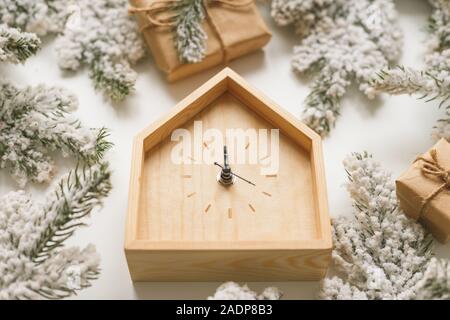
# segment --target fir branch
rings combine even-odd
[[[78,102],[72,94],[60,88],[43,86],[19,88],[5,82],[0,84],[0,164],[2,168],[9,168],[11,173],[20,185],[25,185],[29,179],[39,183],[49,181],[54,170],[54,165],[47,153],[53,150],[60,150],[64,156],[71,155],[86,163],[94,163],[101,159],[105,151],[113,145],[107,140],[108,133],[107,129],[94,130],[83,128],[78,120],[74,119],[70,114],[77,106]]]
[[[334,124],[335,120],[339,113],[339,102],[346,92],[348,85],[353,81],[358,83],[360,88],[369,98],[373,98],[375,93],[370,84],[374,73],[386,67],[399,56],[402,42],[402,34],[396,23],[397,14],[392,0],[335,0],[331,1],[315,0],[273,0],[271,14],[276,23],[282,26],[293,24],[301,36],[301,43],[294,48],[294,56],[292,62],[293,69],[301,74],[320,72],[312,87],[312,92],[305,101],[305,111],[302,119],[321,135],[327,135]]]
[[[64,26],[70,13],[68,10],[71,5],[76,5],[79,0],[0,0],[0,22],[7,24],[9,26],[16,28],[42,36],[59,32]]]
[[[449,111],[450,103],[450,8],[447,0],[428,0],[434,9],[429,21],[428,31],[431,33],[428,41],[429,51],[425,57],[426,70],[418,71],[410,68],[400,67],[393,69],[385,69],[379,72],[371,85],[376,92],[385,92],[392,95],[408,94],[418,96],[428,102],[438,100],[440,107],[445,106],[447,110],[445,117],[439,120],[433,131],[432,136],[436,139],[443,138],[450,139],[450,115]]]
[[[98,0],[94,2],[89,0],[0,0],[0,22],[41,36],[52,34],[56,34],[56,51],[58,63],[61,69],[73,71],[81,69],[83,65],[89,66],[89,73],[95,88],[113,100],[121,100],[133,92],[137,76],[131,66],[143,57],[145,53],[144,44],[135,21],[127,13],[127,0]]]
[[[71,237],[77,228],[86,225],[82,222],[85,217],[91,213],[92,209],[102,203],[102,199],[108,195],[111,189],[110,176],[110,172],[107,163],[102,163],[91,167],[83,167],[79,173],[78,168],[71,172],[64,178],[60,182],[53,195],[47,199],[47,205],[44,209],[43,216],[35,223],[46,227],[40,232],[40,236],[36,241],[35,246],[30,251],[25,253],[36,263],[41,263],[47,259],[52,251],[57,248],[62,247],[65,240]],[[51,221],[46,225],[46,221]]]
[[[428,31],[433,37],[432,41],[434,44],[432,45],[433,51],[437,51],[440,52],[450,48],[450,11],[449,6],[447,0],[429,0],[434,10],[428,21]]]
[[[136,23],[127,13],[127,0],[99,0],[94,2],[87,0],[79,0],[75,3],[79,9],[79,20],[74,27],[65,26],[56,42],[56,49],[59,65],[62,69],[74,71],[80,69],[82,65],[87,65],[90,70],[89,74],[94,83],[94,87],[102,92],[113,101],[120,101],[133,92],[137,74],[131,67],[145,55],[144,44]]]
[[[85,167],[81,170],[73,170],[59,182],[42,203],[33,202],[31,196],[22,191],[10,193],[0,199],[0,267],[2,275],[0,279],[0,299],[35,299],[39,298],[56,299],[67,297],[86,287],[90,286],[92,281],[96,279],[99,273],[99,257],[95,250],[94,246],[90,245],[82,250],[78,248],[63,248],[65,241],[72,236],[77,228],[84,225],[86,219],[91,213],[94,208],[102,204],[102,199],[108,195],[111,189],[110,172],[106,162],[89,167]]]
[[[173,11],[176,11],[175,32],[175,45],[181,62],[197,63],[204,59],[206,49],[206,44],[207,36],[201,24],[205,18],[205,15],[203,5],[203,0],[181,0],[174,3]]]
[[[92,62],[89,74],[94,83],[95,89],[102,91],[114,101],[121,101],[133,92],[136,79],[134,72],[126,61],[122,61],[116,64],[103,57],[99,54],[98,58]]]
[[[8,27],[0,24],[0,62],[22,63],[31,56],[35,54],[39,50],[41,42],[34,34],[21,32],[17,29]]]
[[[114,146],[115,145],[111,142],[107,140],[110,135],[110,131],[106,128],[103,127],[98,130],[97,129],[97,134],[95,142],[95,150],[93,153],[85,155],[84,156],[84,153],[82,158],[85,163],[90,164],[100,162],[103,158],[106,152]]]
[[[239,284],[232,282],[227,282],[218,287],[214,295],[209,297],[208,296],[208,300],[278,300],[282,298],[282,294],[277,288],[273,287],[268,287],[259,295],[255,292],[249,289],[247,285],[240,286]]]
[[[339,115],[341,94],[330,94],[334,88],[338,88],[340,87],[338,83],[333,84],[331,79],[323,74],[323,78],[316,80],[313,85],[310,93],[305,100],[305,108],[303,112],[302,119],[306,124],[312,128],[319,134],[323,136],[328,134],[334,126]],[[322,79],[327,78],[329,79]]]
[[[21,287],[21,295],[16,292],[10,293],[8,299],[63,299],[77,294],[77,291],[90,287],[92,285],[92,281],[97,280],[100,273],[100,258],[93,245],[91,244],[81,250],[77,247],[65,248],[58,250],[52,250],[47,259],[41,264],[35,267],[38,271],[34,270],[39,276],[19,283],[15,283],[16,287]],[[49,274],[59,276],[56,280],[48,277]],[[36,286],[32,281],[38,282],[40,286]],[[2,290],[0,290],[0,295],[2,294]],[[5,293],[8,294],[7,289]]]
[[[447,110],[444,117],[438,120],[437,124],[433,128],[432,136],[435,141],[444,138],[450,141],[450,85],[443,79],[436,75],[436,71],[419,71],[403,67],[399,67],[395,69],[383,70],[378,73],[378,78],[373,81],[372,85],[375,90],[379,92],[385,92],[394,95],[401,95],[405,94],[414,95],[427,102],[435,101],[439,101],[439,107],[445,107]]]
[[[403,213],[398,211],[394,184],[389,174],[382,169],[379,163],[375,162],[369,154],[364,154],[354,153],[343,162],[349,177],[347,188],[354,202],[354,206],[356,210],[354,218],[343,217],[336,219],[333,223],[333,238],[334,242],[333,261],[339,275],[325,279],[320,297],[324,299],[411,299],[416,298],[421,286],[421,281],[425,272],[429,267],[432,256],[432,239],[419,224],[407,218]]]
[[[419,71],[403,67],[399,67],[395,69],[382,70],[378,74],[378,78],[373,81],[372,86],[378,92],[384,92],[393,95],[414,95],[427,102],[438,101],[440,108],[445,107],[447,110],[445,116],[437,121],[431,136],[436,140],[443,138],[450,140],[450,86],[448,81],[439,76],[446,72],[450,74],[450,70],[441,70],[441,74],[439,70]]]
[[[433,129],[432,136],[436,141],[440,139],[440,138],[444,138],[448,141],[450,141],[450,110],[447,110],[447,111],[444,117],[440,119],[434,127]]]
[[[419,71],[401,66],[394,69],[381,70],[378,74],[378,78],[375,78],[371,84],[376,91],[388,93],[392,95],[401,95],[405,94],[412,95],[418,95],[421,99],[425,99],[431,101],[439,98],[444,101],[450,98],[450,91],[448,86],[444,86],[443,82],[428,72],[423,71]]]
[[[417,298],[423,300],[450,300],[450,264],[448,260],[438,259],[432,259],[422,281],[418,285],[418,293]]]
[[[278,25],[283,26],[294,24],[298,33],[302,36],[308,35],[313,25],[319,22],[323,17],[323,15],[328,14],[328,10],[331,6],[334,0],[272,0],[271,5],[271,16]]]

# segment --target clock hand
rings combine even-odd
[[[224,149],[224,167],[226,168],[222,168],[226,170],[228,169],[231,169],[228,162],[228,158],[227,147],[225,144]]]
[[[256,185],[252,182],[236,174],[230,170],[229,173],[234,176],[252,185],[256,187]],[[219,167],[223,170],[227,169],[216,162],[214,162],[215,165]]]
[[[224,146],[224,165],[219,175],[218,181],[222,184],[226,186],[229,186],[233,184],[235,179],[233,177],[230,166],[229,167],[227,148],[228,147]]]

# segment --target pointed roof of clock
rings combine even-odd
[[[208,107],[211,102],[226,92],[228,92],[237,98],[248,107],[261,116],[269,121],[275,126],[279,128],[292,138],[299,139],[300,144],[307,147],[313,149],[313,144],[321,144],[321,137],[306,125],[287,111],[280,107],[261,92],[253,88],[239,75],[231,69],[227,67],[181,101],[165,116],[145,129],[136,136],[136,139],[144,141],[144,149],[147,150],[162,141],[166,133],[170,132],[179,127],[204,109]],[[150,139],[151,143],[147,144],[146,141],[150,135],[160,135],[161,139]]]

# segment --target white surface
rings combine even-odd
[[[85,70],[74,74],[63,74],[56,65],[52,39],[48,39],[39,54],[22,66],[1,66],[0,73],[20,84],[36,84],[42,82],[51,85],[63,85],[78,95],[80,104],[77,114],[86,126],[97,127],[106,126],[112,130],[111,139],[116,145],[107,155],[113,170],[113,190],[102,209],[93,214],[88,228],[80,229],[68,243],[83,247],[89,243],[94,243],[102,257],[102,271],[100,279],[94,282],[92,287],[80,292],[76,299],[203,299],[212,294],[220,283],[145,283],[133,284],[130,279],[123,250],[124,226],[126,213],[132,139],[137,132],[164,114],[180,100],[221,69],[217,68],[169,86],[150,58],[137,66],[139,76],[136,93],[121,104],[111,105],[95,92]],[[372,103],[353,89],[343,102],[342,114],[330,136],[324,143],[330,210],[331,215],[352,214],[351,201],[343,186],[346,178],[342,165],[343,157],[354,151],[369,151],[396,176],[409,165],[416,155],[428,149],[433,144],[429,134],[436,121],[444,112],[438,109],[436,103],[426,104],[411,97],[385,97]],[[261,7],[264,17],[273,32],[273,39],[263,52],[259,52],[233,62],[229,65],[249,82],[281,106],[298,116],[301,111],[301,104],[308,92],[308,82],[298,78],[290,69],[290,60],[292,48],[297,41],[291,28],[277,28],[269,18],[267,8]],[[420,67],[423,59],[426,22],[430,9],[424,0],[397,0],[401,26],[406,33],[404,53],[400,63],[410,66]],[[258,290],[270,285],[277,285],[285,294],[284,299],[314,298],[320,285],[316,282],[284,282],[280,283],[249,283],[251,289]],[[3,170],[0,174],[0,195],[17,187]],[[440,256],[450,257],[450,247],[437,245],[437,250]],[[64,173],[70,166],[59,160],[59,173]],[[36,197],[44,191],[42,187],[30,186]]]

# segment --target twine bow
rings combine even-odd
[[[439,162],[436,149],[430,150],[431,160],[420,157],[417,158],[416,161],[422,160],[424,162],[421,169],[423,173],[429,175],[434,176],[442,180],[443,183],[434,191],[422,201],[422,205],[419,216],[421,216],[425,209],[432,200],[438,195],[446,189],[450,189],[450,169],[445,169]]]
[[[152,27],[158,26],[163,27],[172,27],[176,25],[177,19],[180,15],[178,13],[174,12],[180,0],[170,0],[166,1],[155,1],[148,5],[144,7],[135,7],[131,6],[129,9],[129,14],[141,13],[145,13],[150,23],[143,28]],[[208,4],[215,4],[234,9],[249,6],[254,0],[206,0],[202,2],[205,8],[206,8]],[[159,16],[165,13],[169,14],[165,17]]]
[[[131,6],[129,9],[129,14],[145,13],[146,17],[148,20],[148,24],[141,28],[141,32],[147,28],[152,27],[175,27],[180,16],[176,9],[181,0],[168,0],[166,1],[155,1],[144,7],[135,7]],[[224,53],[223,58],[224,62],[228,61],[227,49],[218,27],[214,22],[214,21],[209,14],[207,9],[209,5],[213,4],[228,8],[235,9],[245,8],[252,4],[254,0],[203,0],[203,5],[206,16],[219,40],[221,48]]]

